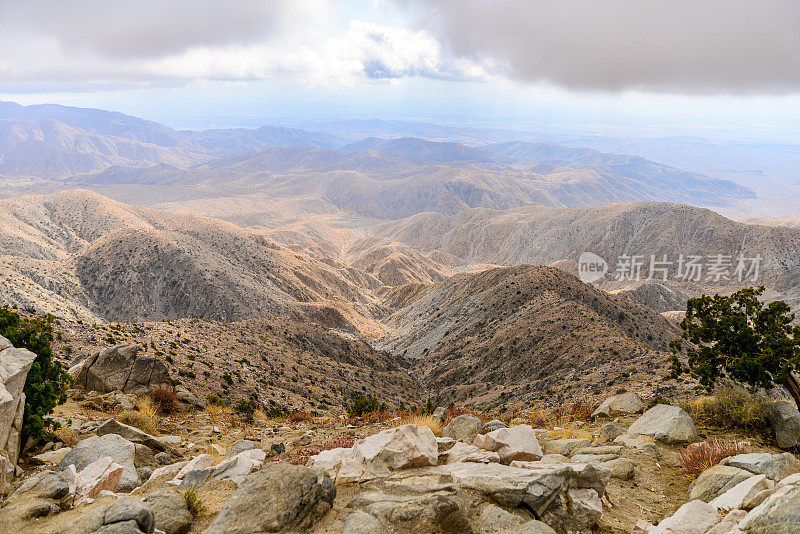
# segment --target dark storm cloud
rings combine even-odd
[[[507,75],[523,81],[544,81],[571,88],[597,90],[639,89],[643,90],[696,93],[752,93],[769,91],[792,92],[800,90],[800,0],[397,0],[416,9],[418,25],[432,31],[454,54],[477,58],[492,58],[505,67]]]

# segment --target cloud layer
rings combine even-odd
[[[202,79],[242,81],[287,76],[312,84],[350,85],[366,81],[382,81],[414,76],[447,79],[485,79],[490,77],[480,64],[445,55],[438,43],[426,29],[413,31],[353,20],[342,29],[335,27],[336,6],[325,0],[228,0],[223,3],[213,0],[145,0],[138,2],[118,0],[89,0],[78,3],[50,0],[11,0],[0,4],[0,83],[41,85],[64,83],[97,85],[166,84]]]
[[[429,29],[455,54],[478,60],[489,58],[506,66],[505,74],[519,80],[548,82],[569,88],[607,90],[634,89],[694,93],[750,93],[770,91],[793,92],[800,90],[800,2],[795,0],[420,0],[396,0],[423,12],[418,19],[419,26]]]

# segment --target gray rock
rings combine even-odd
[[[800,531],[800,486],[794,485],[788,485],[780,488],[762,503],[752,510],[748,514],[739,524],[738,528],[745,533],[750,534],[795,534]]]
[[[633,478],[635,473],[634,465],[632,461],[626,458],[620,458],[602,463],[600,465],[611,470],[611,477],[623,480],[629,480]]]
[[[451,449],[457,442],[452,438],[448,438],[438,437],[436,438],[437,448],[438,452],[441,453],[445,452]]]
[[[776,444],[779,448],[786,449],[796,446],[800,443],[800,412],[794,402],[783,400],[778,400],[773,403],[772,408],[769,414],[769,421],[775,432]]]
[[[20,442],[22,421],[24,409],[24,397],[23,390],[28,373],[36,357],[34,353],[26,349],[13,348],[10,342],[0,335],[0,450],[11,465],[16,468],[21,446]]]
[[[556,453],[566,456],[570,456],[577,449],[590,446],[592,441],[590,439],[582,438],[570,438],[568,439],[563,439],[553,440],[546,443],[545,447]]]
[[[251,532],[261,532],[300,531],[309,529],[318,518],[330,509],[336,494],[336,488],[328,474],[322,470],[287,464],[276,464],[247,476],[228,502],[205,532],[207,534],[229,534]]]
[[[480,431],[483,425],[480,419],[476,416],[469,414],[465,414],[453,418],[447,426],[443,429],[442,436],[452,438],[456,440],[471,444]]]
[[[709,504],[700,500],[693,500],[683,505],[671,516],[661,521],[656,528],[650,531],[654,533],[675,534],[704,534],[720,521],[721,517],[717,509]]]
[[[480,509],[479,519],[482,527],[481,532],[487,532],[491,533],[500,532],[506,532],[525,523],[525,521],[522,517],[513,514],[493,504],[488,503]]]
[[[515,534],[556,534],[555,530],[547,524],[537,520],[531,520],[512,531]]]
[[[139,485],[139,479],[134,462],[135,452],[135,447],[133,443],[115,434],[109,434],[102,436],[93,436],[83,440],[76,444],[59,465],[58,472],[65,469],[73,463],[78,472],[90,464],[103,457],[110,456],[124,468],[121,480],[117,488],[118,491],[130,491]]]
[[[482,426],[480,433],[485,434],[489,432],[503,428],[509,427],[503,422],[497,419],[495,419],[488,422]]]
[[[649,409],[628,428],[627,434],[650,436],[667,444],[675,444],[696,441],[699,436],[692,420],[688,413],[680,407],[660,404]]]
[[[735,529],[740,521],[747,515],[747,512],[743,510],[730,510],[720,522],[709,530],[706,534],[733,534],[737,531]]]
[[[382,534],[384,530],[381,525],[380,521],[373,516],[363,511],[357,510],[346,516],[343,522],[342,534]]]
[[[432,415],[433,418],[443,425],[447,419],[449,414],[447,408],[443,407],[437,407],[434,411]]]
[[[569,466],[547,465],[537,470],[507,466],[495,463],[456,463],[436,468],[451,476],[454,483],[461,487],[475,491],[490,498],[505,508],[516,508],[524,505],[538,515],[544,512],[565,487],[574,473]],[[536,462],[526,462],[531,464]]]
[[[409,495],[391,495],[378,491],[369,491],[358,494],[348,503],[347,508],[359,509],[374,516],[381,524],[387,526],[380,531],[387,532],[467,532],[471,530],[462,510],[460,500],[451,492],[446,491]]]
[[[153,512],[155,520],[155,527],[167,534],[185,534],[191,527],[192,521],[192,517],[188,510],[185,498],[174,491],[162,490],[151,494],[143,500]]]
[[[708,502],[721,495],[741,482],[751,477],[752,473],[736,467],[721,465],[717,465],[701,473],[695,481],[693,481],[689,488],[689,500],[700,500]]]
[[[626,415],[640,413],[644,412],[646,406],[639,395],[634,392],[628,392],[626,393],[612,396],[604,400],[601,404],[591,415],[592,418],[603,417],[610,417],[618,415]]]
[[[259,444],[254,441],[245,439],[242,439],[235,442],[225,451],[224,458],[229,458],[235,456],[241,452],[253,449],[258,448]]]
[[[106,510],[104,516],[104,525],[108,525],[133,521],[137,525],[139,530],[148,534],[153,533],[155,526],[155,519],[152,510],[144,503],[140,499],[132,497],[122,497],[110,504]]]
[[[600,430],[598,436],[601,441],[606,442],[612,441],[625,433],[625,429],[618,424],[616,420],[605,424]]]
[[[778,481],[789,475],[800,471],[800,463],[795,456],[790,453],[771,454],[769,453],[749,453],[734,456],[723,459],[719,464],[740,468],[755,474],[763,474],[773,480]]]
[[[625,448],[620,445],[599,445],[601,446],[582,447],[577,449],[572,452],[573,455],[599,455],[612,454],[621,455]]]
[[[571,461],[575,462],[588,463],[594,462],[598,463],[607,462],[618,459],[620,455],[614,454],[577,454],[572,456]]]
[[[46,470],[32,476],[23,482],[13,493],[13,497],[17,498],[24,495],[27,498],[41,498],[59,500],[69,496],[71,492],[74,493],[75,489],[75,484],[74,473],[66,470],[61,472],[55,472]]]
[[[108,434],[116,434],[131,442],[141,444],[160,451],[164,451],[164,445],[161,441],[137,428],[121,423],[112,418],[103,422],[96,430],[97,436],[102,436]]]
[[[155,387],[162,386],[171,386],[171,382],[166,364],[157,358],[138,356],[139,345],[135,344],[121,344],[113,347],[105,348],[70,368],[69,373],[74,379],[76,385],[88,391],[94,390],[102,393],[119,390],[125,393],[145,394]]]

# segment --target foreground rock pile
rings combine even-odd
[[[0,532],[111,533],[149,534],[295,532],[362,534],[390,532],[416,533],[535,534],[607,532],[696,533],[702,534],[800,532],[800,461],[790,452],[748,452],[731,456],[699,475],[664,515],[627,515],[619,529],[606,519],[635,494],[619,494],[620,489],[664,484],[664,479],[649,479],[645,471],[657,472],[670,461],[669,455],[702,439],[690,416],[683,409],[663,404],[646,409],[639,396],[629,394],[607,400],[594,414],[593,430],[537,429],[520,422],[487,421],[469,413],[449,419],[441,409],[433,415],[447,424],[438,438],[428,426],[409,424],[371,429],[345,447],[316,449],[310,456],[288,455],[311,445],[326,429],[303,424],[265,428],[260,438],[232,439],[214,425],[177,426],[175,435],[154,436],[110,417],[104,420],[64,421],[78,428],[82,438],[71,446],[52,447],[30,459],[40,466],[16,481],[0,509]],[[136,401],[118,390],[99,395],[81,394],[81,401],[121,407]],[[203,412],[185,412],[188,418],[194,414],[203,421]],[[328,423],[340,431],[344,425]]]

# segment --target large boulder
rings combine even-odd
[[[626,393],[612,396],[604,400],[596,410],[591,415],[592,418],[603,417],[610,417],[620,415],[626,415],[640,413],[644,412],[646,406],[640,396],[634,392],[628,392]]]
[[[104,457],[110,457],[124,468],[117,489],[119,491],[131,491],[139,485],[139,479],[134,462],[135,452],[135,447],[133,443],[115,434],[109,434],[102,436],[93,436],[83,440],[74,446],[57,467],[59,471],[66,469],[72,464],[78,472]]]
[[[778,489],[762,503],[748,513],[746,517],[739,523],[738,528],[746,534],[794,534],[800,531],[800,485],[786,485]]]
[[[649,409],[628,428],[627,434],[649,436],[668,444],[675,444],[696,441],[699,437],[692,419],[687,412],[680,407],[662,404],[658,404]]]
[[[533,429],[528,425],[518,425],[508,428],[501,428],[477,436],[472,444],[485,450],[499,453],[501,463],[507,464],[514,460],[529,461],[540,460],[543,454]]]
[[[702,472],[695,481],[692,482],[689,488],[689,499],[709,502],[752,476],[751,472],[736,467],[721,465],[716,465]]]
[[[144,394],[159,386],[171,386],[168,368],[164,362],[154,357],[138,356],[139,345],[135,344],[121,344],[113,347],[105,348],[83,360],[69,369],[69,373],[73,378],[76,385],[81,387],[88,391],[92,390],[104,393],[119,390],[125,393]]]
[[[773,403],[768,417],[771,425],[775,433],[776,444],[779,448],[788,449],[800,444],[800,412],[794,402],[783,400],[778,400]]]
[[[763,474],[773,480],[778,481],[789,475],[800,471],[800,462],[793,454],[789,453],[772,454],[768,453],[749,453],[732,456],[724,459],[719,464],[740,468],[755,474]]]
[[[754,475],[712,500],[708,503],[720,510],[728,511],[736,509],[750,510],[765,500],[775,487],[775,482],[767,478],[766,475]]]
[[[325,469],[335,477],[338,483],[357,482],[371,479],[377,476],[386,476],[392,471],[414,467],[435,466],[438,461],[438,444],[432,431],[427,426],[409,425],[402,425],[359,440],[350,448],[340,448],[324,451],[308,460],[310,466]]]
[[[722,518],[717,509],[709,504],[700,500],[693,500],[683,505],[671,516],[663,520],[654,528],[649,530],[649,534],[703,534],[720,522]]]
[[[30,350],[14,348],[6,338],[0,336],[0,455],[4,456],[12,467],[16,467],[21,446],[20,441],[22,423],[25,401],[23,390],[29,371],[36,357]],[[4,481],[0,481],[1,487]]]
[[[465,414],[453,418],[447,426],[442,430],[442,436],[452,438],[458,441],[462,441],[466,443],[471,444],[482,428],[483,424],[480,418],[471,414]]]
[[[155,528],[160,530],[167,534],[184,534],[188,532],[191,527],[192,521],[192,517],[188,510],[186,499],[174,490],[160,490],[149,495],[144,499],[144,503],[152,510],[155,520]]]
[[[205,530],[205,534],[238,534],[262,532],[293,532],[309,530],[316,520],[330,509],[336,494],[336,487],[327,473],[323,470],[280,463],[249,475],[236,491],[209,527]]]
[[[134,443],[144,445],[150,448],[162,451],[165,449],[164,444],[152,436],[136,428],[119,422],[112,418],[105,421],[97,428],[96,432],[99,437],[108,434],[116,434]]]

